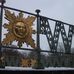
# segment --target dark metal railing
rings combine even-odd
[[[38,58],[37,56],[38,63],[36,64],[38,64],[36,68],[38,69],[43,68],[45,68],[40,66],[42,66],[40,62],[40,55],[41,57],[40,52],[44,52],[57,53],[64,53],[64,52],[57,52],[58,41],[59,39],[59,34],[61,33],[62,38],[65,49],[65,52],[67,54],[71,54],[71,49],[72,41],[72,37],[74,33],[74,26],[71,24],[70,24],[57,20],[46,17],[39,14],[40,12],[40,10],[36,10],[36,14],[35,14],[21,10],[9,7],[3,5],[5,4],[3,2],[0,6],[1,10],[0,15],[0,55],[1,53],[1,49],[4,48],[21,49],[20,50],[36,51],[37,51],[38,56],[37,54]],[[2,27],[3,13],[3,9],[8,9],[16,11],[25,13],[31,15],[36,16],[37,20],[37,24],[36,22],[37,26],[37,39],[36,37],[37,48],[35,49],[23,48],[15,47],[5,46],[1,45],[2,39]],[[50,51],[42,50],[41,51],[40,42],[40,34],[42,34],[46,35],[47,40],[50,48]],[[54,22],[55,24],[54,23],[55,27],[54,32],[52,35],[52,30],[51,29],[49,20]],[[67,37],[64,25],[65,25],[69,26],[68,37]],[[0,56],[1,58],[1,54]]]
[[[55,25],[54,34],[52,34],[52,30],[51,31],[50,22],[49,21],[50,19],[47,18],[41,17],[41,25],[40,25],[40,28],[41,28],[41,34],[45,34],[47,38],[48,41],[48,44],[49,44],[51,51],[57,52],[57,45],[58,45],[59,36],[61,32],[61,37],[62,37],[63,43],[65,48],[65,53],[71,53],[72,37],[74,33],[74,26],[70,24],[68,24],[60,21],[54,21],[55,23],[54,25]],[[69,26],[68,35],[67,37],[66,30],[65,30],[65,25],[68,25]],[[52,20],[53,21],[53,20]]]

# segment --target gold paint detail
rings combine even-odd
[[[26,25],[25,26],[23,22],[18,22],[14,25],[13,29],[13,33],[16,34],[14,35],[20,38],[26,38],[24,37],[28,35],[28,29]]]
[[[9,10],[5,10],[5,19],[6,19],[10,22],[8,24],[6,23],[2,26],[7,29],[8,33],[5,34],[6,38],[3,39],[2,44],[5,45],[5,44],[8,45],[12,43],[13,41],[17,41],[19,43],[17,44],[19,47],[23,46],[21,45],[25,43],[24,42],[28,45],[29,45],[33,48],[37,47],[35,45],[34,39],[32,39],[32,34],[35,30],[32,29],[33,23],[35,21],[36,17],[32,16],[28,16],[27,18],[23,17],[24,16],[22,12],[20,12],[16,17],[15,14],[10,12]]]

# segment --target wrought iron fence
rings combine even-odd
[[[5,6],[4,7],[4,3],[1,3],[0,8],[1,8],[0,15],[0,56],[2,56],[1,49],[4,48],[18,49],[21,50],[33,51],[37,53],[37,57],[36,61],[37,59],[37,64],[35,68],[40,69],[40,68],[44,68],[44,67],[41,63],[41,59],[40,61],[41,57],[41,52],[52,53],[59,54],[60,53],[65,54],[63,53],[68,54],[73,54],[71,52],[71,48],[72,42],[74,31],[74,25],[69,24],[58,20],[53,19],[43,16],[42,16],[38,13],[40,13],[40,10],[37,9],[36,12],[36,14],[35,14],[21,10]],[[17,14],[17,13],[21,12],[26,15],[26,18],[29,14],[31,16],[35,16],[36,18],[36,23],[35,21],[36,29],[36,41],[35,39],[36,43],[36,48],[32,48],[30,49],[31,48],[26,48],[20,47],[22,48],[18,47],[12,47],[8,45],[9,46],[5,45],[2,45],[2,37],[3,39],[2,33],[3,21],[4,19],[4,23],[6,21],[4,17],[5,16],[4,13],[5,15],[5,10],[8,10],[12,12],[15,12],[16,16]],[[50,50],[46,51],[48,50],[42,50],[40,44],[41,44],[40,41],[40,35],[45,35],[47,39],[49,47],[48,49]],[[58,44],[59,41],[59,39],[60,33],[63,41],[65,52],[58,52],[57,48],[59,43]],[[67,35],[65,27],[66,24],[69,28],[68,33],[68,37]],[[54,26],[54,28],[52,29],[51,30],[51,26]],[[52,34],[52,30],[55,30],[53,32]],[[14,38],[13,40],[15,40]],[[13,15],[14,17],[14,14]]]

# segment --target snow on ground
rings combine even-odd
[[[74,70],[74,68],[64,67],[47,67],[49,68],[45,68],[45,70]]]
[[[1,68],[0,70],[14,70],[12,71],[17,70],[30,70],[43,71],[47,71],[60,70],[74,70],[74,68],[62,67],[50,67],[42,69],[34,69],[31,67],[7,67],[9,66],[5,67],[4,69]]]

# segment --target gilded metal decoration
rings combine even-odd
[[[9,21],[8,25],[6,22],[3,26],[5,26],[3,27],[7,29],[8,33],[4,35],[6,35],[6,38],[3,39],[2,44],[6,44],[6,45],[10,44],[14,41],[17,41],[18,42],[18,46],[21,47],[24,42],[28,45],[29,45],[33,48],[35,48],[35,43],[33,39],[32,40],[32,35],[33,31],[34,31],[32,27],[33,23],[34,22],[36,17],[32,16],[28,16],[27,18],[23,17],[24,16],[22,12],[19,13],[19,15],[15,16],[15,14],[10,12],[9,10],[5,10],[5,18]]]

